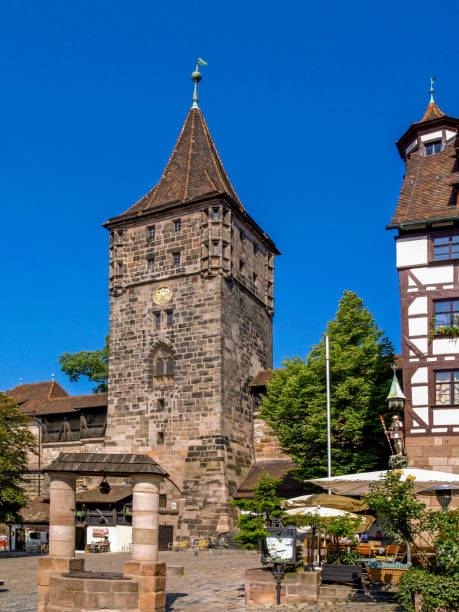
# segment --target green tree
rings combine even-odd
[[[232,504],[240,508],[246,512],[240,516],[237,525],[241,531],[236,537],[240,542],[242,546],[247,549],[256,549],[260,540],[268,534],[264,528],[270,526],[272,519],[284,517],[285,513],[281,508],[282,498],[277,497],[276,490],[281,481],[272,477],[269,474],[265,473],[260,476],[257,486],[253,488],[253,499],[242,499],[232,500]]]
[[[109,347],[109,335],[105,339],[105,344],[102,350],[88,351],[81,351],[77,353],[70,353],[66,352],[60,355],[58,361],[61,366],[61,370],[68,376],[72,382],[77,382],[81,376],[87,377],[91,381],[99,384],[93,389],[94,393],[103,393],[108,391],[108,369]]]
[[[390,366],[394,358],[392,344],[378,327],[372,315],[364,306],[362,299],[350,291],[344,291],[334,320],[328,323],[327,332],[330,342],[332,464],[333,475],[383,468],[387,465],[388,451],[379,415],[389,416],[386,400],[391,373]],[[305,362],[299,357],[285,360],[283,369],[274,371],[268,384],[266,394],[262,400],[261,415],[275,431],[285,452],[291,456],[299,467],[295,476],[308,478],[327,476],[327,457],[325,339],[323,335],[321,342],[313,347]]]
[[[20,412],[14,400],[4,393],[0,393],[0,523],[10,520],[19,521],[19,510],[26,505],[27,499],[25,491],[22,487],[23,475],[27,470],[29,453],[36,453],[36,437],[28,428],[31,419]]]

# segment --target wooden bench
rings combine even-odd
[[[362,582],[362,570],[361,566],[349,565],[322,564],[322,581],[328,581],[352,583],[358,586],[360,586]]]

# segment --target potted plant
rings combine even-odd
[[[86,514],[84,510],[79,510],[75,512],[75,516],[81,523],[85,518],[85,516]]]

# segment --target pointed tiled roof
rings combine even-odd
[[[421,120],[416,123],[421,123],[442,117],[446,115],[439,108],[437,104],[432,100],[428,105],[424,114]]]
[[[243,211],[243,207],[232,186],[221,161],[200,108],[191,108],[188,114],[176,144],[159,182],[155,187],[122,215],[129,215],[142,212],[171,203],[188,203],[199,200],[207,196],[227,194]]]

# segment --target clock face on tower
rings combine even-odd
[[[172,297],[172,290],[168,287],[161,287],[157,289],[156,289],[153,294],[153,300],[155,304],[162,304],[166,303],[170,301]]]

